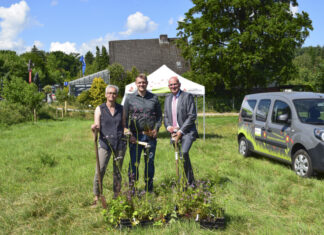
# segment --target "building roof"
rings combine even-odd
[[[168,38],[167,35],[160,35],[160,38],[154,39],[123,40],[111,41],[109,43],[109,50],[110,64],[118,63],[122,65],[126,71],[130,71],[134,65],[137,68],[139,72],[144,72],[149,74],[156,70],[164,64],[177,73],[181,74],[189,70],[189,62],[184,60],[184,58],[182,57],[180,49],[176,46],[175,42],[178,38]]]

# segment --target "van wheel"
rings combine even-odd
[[[249,156],[250,154],[250,152],[247,140],[246,139],[243,135],[239,140],[239,153],[245,157]]]
[[[311,160],[308,154],[304,149],[300,149],[295,153],[293,157],[293,161],[292,165],[293,169],[296,173],[298,175],[302,177],[309,177],[313,175],[313,169],[312,165]]]

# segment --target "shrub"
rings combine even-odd
[[[31,120],[31,115],[27,115],[29,114],[27,107],[22,105],[18,103],[11,103],[5,100],[1,101],[0,102],[0,111],[1,109],[0,116],[0,124],[5,125],[10,125],[23,122],[29,120]]]
[[[55,95],[58,102],[62,104],[63,103],[68,100],[69,97],[68,92],[68,88],[62,88],[64,89],[59,89],[57,90]]]
[[[90,91],[88,90],[84,90],[86,91],[82,91],[82,92],[76,99],[77,103],[82,105],[87,106],[92,103],[91,102]]]
[[[11,103],[15,103],[20,104],[28,108],[29,112],[33,112],[34,109],[36,109],[40,108],[42,104],[42,100],[44,99],[44,94],[39,92],[38,93],[38,88],[34,83],[30,84],[29,84],[21,78],[13,77],[10,81],[7,79],[5,80],[3,90],[3,95],[6,100]]]
[[[91,100],[91,105],[94,107],[96,107],[101,104],[105,102],[106,98],[105,97],[105,90],[106,86],[107,86],[102,78],[94,78],[90,90],[89,89]]]

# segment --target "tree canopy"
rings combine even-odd
[[[295,50],[301,46],[312,29],[312,23],[307,13],[303,12],[294,14],[290,10],[290,3],[293,7],[298,5],[296,0],[193,0],[194,6],[186,13],[183,21],[179,22],[178,34],[180,38],[177,42],[183,53],[184,58],[190,61],[192,71],[191,75],[196,81],[205,85],[208,91],[212,91],[215,86],[229,88],[250,88],[260,86],[266,86],[270,84],[284,84],[296,71],[292,61],[295,56]]]

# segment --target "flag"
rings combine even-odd
[[[86,64],[83,56],[80,57],[80,61],[82,64],[82,75],[84,75],[86,67]]]

